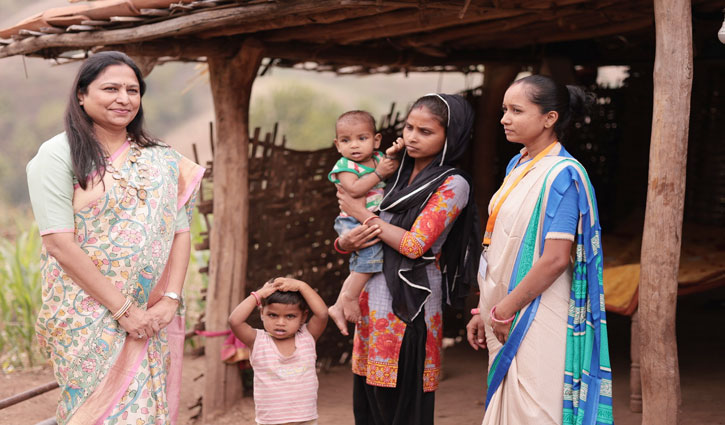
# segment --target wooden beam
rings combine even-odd
[[[470,37],[479,37],[485,34],[495,34],[510,31],[536,23],[545,20],[550,20],[557,19],[560,14],[552,14],[534,13],[498,20],[477,22],[473,24],[462,26],[457,26],[450,28],[439,30],[429,34],[405,37],[397,43],[405,46],[409,45],[414,46],[438,45],[455,40],[464,40]],[[571,14],[577,12],[570,10],[564,14]]]
[[[490,9],[481,9],[474,13],[470,11],[461,19],[456,11],[434,9],[400,10],[360,19],[351,19],[344,22],[326,25],[311,25],[277,30],[264,35],[264,39],[270,42],[288,42],[294,40],[316,43],[322,43],[349,44],[372,39],[381,39],[425,32],[453,26],[482,21],[506,18],[530,13],[525,10],[499,10],[491,7]]]
[[[0,58],[16,55],[27,54],[50,48],[64,48],[68,50],[91,47],[140,42],[159,38],[185,36],[224,26],[235,25],[245,20],[254,19],[262,19],[272,22],[279,16],[298,14],[318,13],[340,7],[339,1],[331,0],[319,0],[312,2],[305,0],[289,0],[284,2],[254,3],[241,6],[200,12],[158,22],[125,29],[64,34],[55,34],[36,37],[30,37],[0,48]],[[355,1],[350,1],[351,7],[355,5]]]
[[[277,29],[279,28],[298,27],[306,25],[321,24],[328,24],[337,22],[352,18],[365,17],[389,12],[404,7],[402,4],[391,5],[386,2],[383,7],[353,8],[345,8],[327,11],[319,13],[304,15],[296,13],[276,17],[270,20],[263,20],[256,22],[250,22],[246,20],[235,25],[227,26],[214,29],[196,34],[195,36],[199,38],[208,38],[246,34]]]
[[[480,37],[473,37],[465,43],[465,46],[477,45],[481,48],[492,48],[503,45],[513,49],[534,45],[577,40],[583,40],[615,35],[625,34],[651,27],[653,23],[652,18],[639,18],[618,23],[610,23],[605,20],[593,22],[589,25],[578,25],[574,28],[563,26],[561,22],[546,22],[539,25],[533,25],[526,31],[515,35],[503,34],[499,37],[484,36]]]
[[[182,60],[196,60],[200,58],[225,57],[229,55],[229,52],[235,52],[239,50],[244,39],[242,38],[223,38],[208,40],[202,40],[195,38],[164,38],[164,39],[133,43],[112,45],[108,45],[98,50],[117,50],[122,51],[131,56],[140,55],[145,55],[157,57],[169,57]]]
[[[654,12],[656,35],[656,46],[654,72],[654,95],[647,199],[641,256],[641,279],[639,291],[640,345],[643,404],[642,425],[674,425],[679,423],[680,386],[676,334],[676,311],[685,188],[688,138],[693,65],[691,0],[654,0]]]
[[[435,45],[455,40],[457,45],[466,45],[468,40],[472,38],[480,40],[483,35],[507,33],[516,29],[542,23],[543,22],[559,20],[573,16],[580,16],[586,13],[609,14],[611,10],[616,10],[614,6],[621,7],[621,0],[598,1],[594,4],[585,6],[579,5],[546,9],[540,9],[528,10],[528,14],[502,19],[481,21],[470,25],[457,25],[451,28],[438,30],[432,33],[423,35],[406,37],[404,41],[405,45]],[[531,31],[527,29],[524,34],[531,37]]]
[[[512,62],[519,63],[532,55],[529,50],[516,51],[496,49],[455,52],[449,52],[446,57],[428,55],[410,50],[398,50],[373,46],[360,46],[353,49],[343,46],[302,43],[264,43],[266,57],[283,59],[291,63],[316,62],[341,66],[359,66],[377,68],[382,66],[393,67],[424,67],[449,65],[454,66],[465,66],[489,61]],[[244,39],[243,37],[224,37],[206,40],[190,38],[176,38],[156,40],[146,42],[115,45],[109,45],[100,50],[119,50],[131,55],[144,55],[160,57],[169,57],[179,60],[196,60],[221,56],[228,56],[229,52],[238,50]]]
[[[217,139],[214,147],[213,223],[210,236],[211,252],[205,321],[207,331],[222,331],[228,329],[228,317],[235,306],[242,300],[245,289],[247,271],[249,194],[248,183],[249,105],[252,86],[263,57],[263,46],[254,40],[246,40],[237,53],[230,57],[214,57],[209,60],[209,74],[214,104]],[[212,418],[239,402],[242,395],[241,377],[237,366],[222,363],[220,357],[222,338],[207,338],[205,345],[206,366],[202,414],[205,423],[213,423]]]

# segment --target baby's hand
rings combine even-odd
[[[404,141],[400,136],[395,141],[392,146],[387,149],[385,153],[386,158],[395,159],[399,159],[399,153],[403,150],[405,146]]]
[[[402,139],[398,138],[391,147],[386,150],[385,156],[376,167],[376,171],[385,178],[390,177],[398,169],[400,162],[399,157],[399,153],[404,145]]]
[[[278,285],[277,290],[288,292],[289,291],[300,291],[301,289],[307,283],[291,278],[287,278],[280,277],[275,279],[274,283]]]

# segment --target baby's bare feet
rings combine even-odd
[[[347,323],[345,317],[342,306],[336,304],[328,308],[328,314],[338,328],[342,335],[348,336],[349,334],[347,327]]]
[[[361,318],[361,311],[359,305],[359,301],[357,297],[353,297],[348,295],[349,294],[344,293],[341,298],[342,300],[342,305],[345,319],[346,319],[350,322],[357,323]]]

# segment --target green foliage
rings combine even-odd
[[[273,128],[275,121],[279,123],[279,134],[286,135],[288,148],[299,150],[314,150],[330,147],[335,136],[335,120],[344,110],[343,106],[329,94],[310,86],[297,83],[288,82],[272,89],[268,95],[257,99],[250,109],[250,128],[260,127],[265,131]]]
[[[34,226],[30,229],[19,233],[13,240],[9,238],[0,238],[0,319],[0,366],[4,372],[37,364],[40,358],[35,337],[34,325],[41,302],[41,278],[39,261],[41,241],[37,228]]]

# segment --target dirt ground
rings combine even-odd
[[[725,287],[714,291],[679,298],[677,331],[679,346],[682,404],[681,425],[725,424],[725,365],[722,361],[725,356]],[[436,394],[436,425],[479,424],[482,418],[485,386],[486,354],[472,350],[467,344],[459,344],[446,350],[444,360],[445,378]],[[608,317],[610,333],[610,345],[614,375],[614,406],[615,422],[619,425],[641,424],[641,415],[629,411],[629,319],[612,314]],[[353,424],[351,396],[352,376],[348,367],[338,367],[319,375],[320,385],[318,408],[320,416],[319,425],[338,425]],[[0,412],[0,424],[16,425],[33,424],[53,416],[59,390],[55,390]],[[200,421],[190,419],[200,408],[188,409],[195,404],[202,392],[204,359],[187,357],[184,369],[184,382],[180,417],[182,425],[201,425]],[[42,368],[0,377],[0,399],[53,380],[49,369]],[[216,425],[245,425],[254,423],[254,407],[251,398],[243,398],[237,406],[212,422]]]

